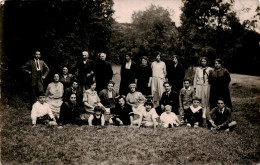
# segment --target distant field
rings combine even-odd
[[[260,77],[232,74],[231,73],[232,81],[230,85],[233,105],[233,117],[238,123],[238,127],[232,132],[217,132],[202,128],[195,129],[184,126],[168,129],[158,128],[155,130],[147,128],[136,128],[112,126],[98,127],[67,125],[62,129],[55,127],[40,125],[36,128],[32,128],[30,122],[30,110],[26,108],[25,103],[21,101],[20,96],[13,96],[12,105],[1,105],[1,159],[3,164],[77,164],[131,164],[135,165],[144,164],[255,164],[260,163],[260,115],[259,111],[260,107]],[[116,89],[118,89],[120,68],[117,66],[113,67],[114,73],[113,79],[116,83]]]

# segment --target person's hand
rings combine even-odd
[[[29,70],[28,74],[30,75],[31,73]]]
[[[85,76],[90,77],[92,75],[89,73]]]
[[[123,122],[121,121],[118,122],[120,123],[118,124],[123,125]]]
[[[151,85],[152,84],[148,83],[148,87],[151,87]]]
[[[89,73],[93,75],[95,73],[92,71]]]
[[[47,77],[43,76],[42,75],[42,79],[45,79]]]

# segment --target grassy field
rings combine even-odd
[[[166,129],[160,128],[156,129],[123,127],[113,126],[97,127],[66,125],[62,130],[52,126],[40,125],[32,129],[30,117],[30,110],[26,108],[26,104],[19,98],[14,96],[11,105],[1,105],[1,159],[3,164],[58,164],[135,164],[256,164],[260,162],[260,77],[232,74],[232,81],[230,85],[233,104],[233,117],[238,123],[238,127],[232,132],[219,132],[213,131],[203,128],[189,128],[182,126],[176,128]],[[119,67],[114,67],[115,72],[114,79],[117,83],[119,80]],[[116,87],[118,90],[118,82]]]

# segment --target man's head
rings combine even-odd
[[[184,79],[183,82],[185,88],[188,89],[190,85],[190,82],[192,82],[188,79]]]
[[[169,82],[164,82],[163,86],[164,86],[166,92],[172,91],[171,90],[172,86],[171,85]]]
[[[38,59],[42,56],[41,55],[40,51],[35,51],[34,55],[33,55],[35,59],[39,60]]]
[[[179,59],[178,55],[173,55],[173,62],[174,64],[178,64],[179,60]]]
[[[87,60],[89,58],[89,54],[88,51],[84,51],[83,50],[82,55],[83,60]]]
[[[78,82],[77,81],[73,81],[71,87],[72,85],[72,87],[74,90],[78,88]]]
[[[219,98],[217,103],[217,107],[220,109],[222,109],[226,106],[225,105],[223,98]]]
[[[98,54],[98,56],[100,60],[105,61],[106,59],[106,54],[102,52]]]

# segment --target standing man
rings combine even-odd
[[[82,94],[84,92],[82,91],[89,89],[90,85],[94,78],[95,64],[92,60],[88,59],[89,58],[89,54],[88,51],[83,51],[82,54],[82,59],[78,61],[76,65],[76,69],[77,69],[75,74],[77,77],[77,78],[79,85],[79,89]]]
[[[110,63],[106,61],[106,54],[102,52],[98,54],[99,59],[96,65],[96,69],[95,76],[96,83],[97,85],[96,90],[98,93],[102,90],[106,88],[110,80],[112,80],[113,75],[113,71]]]
[[[41,55],[40,51],[37,50],[33,55],[34,57],[34,59],[30,60],[21,67],[21,68],[24,72],[28,73],[31,79],[31,88],[30,101],[31,105],[35,102],[36,102],[38,94],[42,92],[44,92],[44,80],[48,74],[50,70],[46,63],[44,61],[40,60]]]

